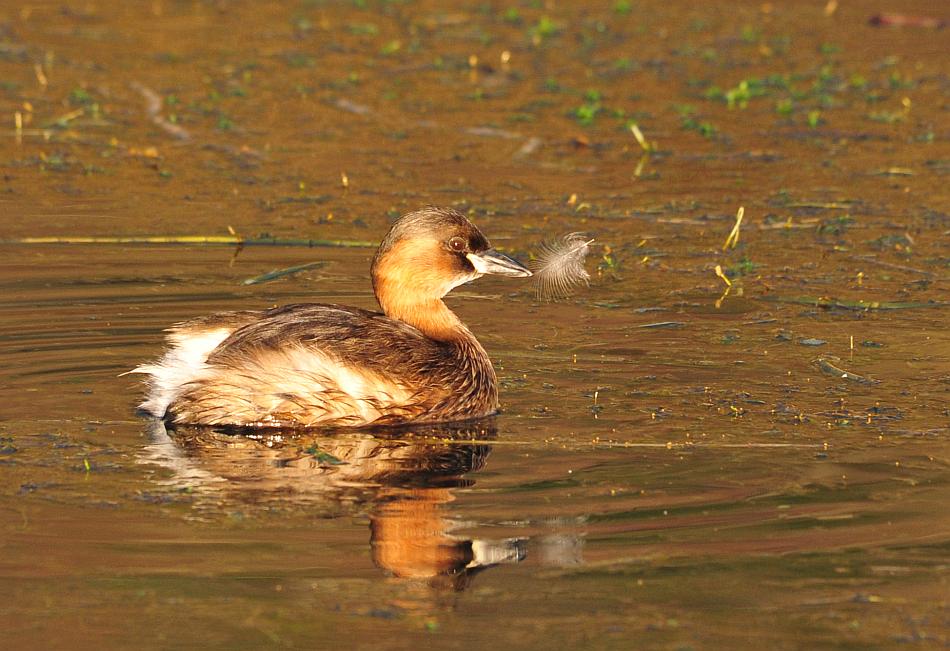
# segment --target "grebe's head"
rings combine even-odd
[[[467,219],[455,210],[430,207],[400,217],[383,240],[373,260],[371,271],[374,289],[384,311],[389,315],[396,304],[411,305],[439,299],[455,287],[487,274],[521,277],[531,276],[531,272],[516,261],[494,250],[483,234]]]

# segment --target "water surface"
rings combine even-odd
[[[0,8],[0,92],[6,117],[0,162],[0,582],[11,648],[488,648],[942,648],[947,645],[950,341],[948,330],[947,58],[944,31],[911,25],[887,29],[869,26],[873,3],[846,2],[829,16],[806,3],[733,2],[728,10],[677,2],[496,4],[454,9],[427,2],[156,2],[145,4],[45,3]],[[539,302],[528,282],[487,278],[455,290],[448,301],[492,354],[502,385],[503,413],[482,422],[403,431],[235,433],[165,427],[135,416],[139,380],[119,374],[160,353],[163,327],[205,313],[314,300],[375,308],[367,274],[373,247],[396,214],[427,204],[453,206],[469,214],[499,248],[526,261],[542,240],[574,230],[595,236],[591,285],[566,302]],[[346,241],[354,247],[24,243],[19,238],[226,236],[230,229],[241,236]],[[326,265],[264,284],[243,283],[268,271],[313,262]],[[934,15],[932,3],[906,1],[887,9],[908,15]],[[722,250],[740,205],[746,207],[737,247]],[[636,123],[649,144],[640,146],[629,124]]]

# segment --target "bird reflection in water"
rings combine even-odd
[[[329,517],[367,513],[370,520],[370,541],[374,563],[397,577],[427,581],[433,585],[464,589],[476,573],[494,565],[519,562],[526,557],[523,539],[479,539],[452,535],[462,525],[447,513],[447,505],[454,501],[453,489],[471,486],[475,481],[462,476],[482,469],[491,450],[489,442],[497,436],[493,418],[463,423],[375,429],[320,431],[222,429],[218,427],[180,427],[168,430],[162,420],[149,422],[150,444],[145,447],[142,462],[163,466],[173,474],[167,481],[170,487],[190,492],[198,503],[220,509],[224,505],[308,508],[313,513]]]

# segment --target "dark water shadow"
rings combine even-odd
[[[158,419],[148,422],[149,445],[145,446],[140,461],[165,467],[172,475],[160,481],[169,489],[189,493],[198,509],[225,512],[236,507],[304,510],[324,518],[365,515],[369,517],[372,557],[377,566],[400,578],[422,580],[440,588],[465,589],[475,574],[495,565],[521,562],[525,557],[525,539],[515,538],[493,540],[453,535],[461,523],[452,516],[450,506],[455,499],[454,489],[471,487],[475,482],[469,475],[484,467],[497,432],[493,418],[461,423],[412,427],[330,431],[290,430],[242,430],[208,427],[168,427]]]

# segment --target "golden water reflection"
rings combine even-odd
[[[467,537],[452,532],[468,525],[450,512],[455,490],[475,484],[469,475],[483,468],[491,451],[490,443],[497,435],[493,419],[446,425],[323,433],[278,430],[256,431],[193,427],[168,429],[162,421],[150,421],[142,462],[160,465],[172,473],[162,481],[166,487],[193,495],[198,509],[224,509],[235,505],[305,508],[325,516],[367,515],[370,523],[370,542],[374,563],[396,577],[421,580],[462,590],[476,573],[494,565],[520,562],[526,556],[525,541],[519,538],[492,539]]]

